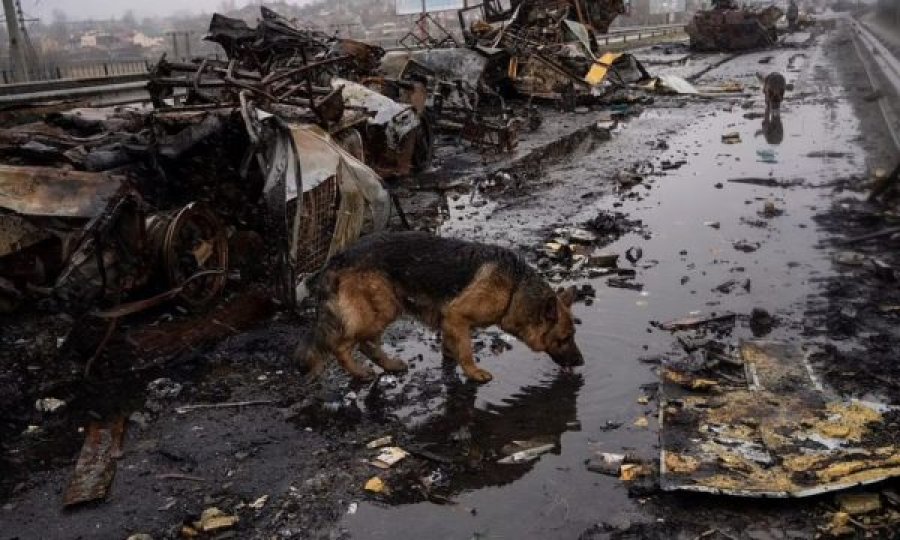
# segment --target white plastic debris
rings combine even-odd
[[[392,436],[389,435],[382,437],[373,440],[367,443],[366,447],[370,449],[378,448],[389,445],[392,441]]]
[[[55,398],[49,397],[51,398],[46,398],[38,399],[35,403],[35,407],[37,411],[42,412],[52,413],[65,406],[66,402],[62,400]]]
[[[615,476],[619,476],[621,467],[625,459],[625,455],[623,454],[600,452],[595,455],[587,464],[588,471]]]
[[[379,454],[371,463],[373,465],[386,470],[409,455],[406,451],[399,447],[393,446],[395,447],[388,447],[382,448]]]
[[[499,460],[497,463],[502,464],[514,464],[525,463],[536,459],[542,454],[552,451],[556,444],[546,444],[515,452]]]

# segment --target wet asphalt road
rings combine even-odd
[[[691,101],[682,107],[651,108],[617,129],[610,141],[584,153],[570,156],[544,170],[549,185],[522,201],[495,203],[456,211],[443,226],[442,233],[514,246],[540,242],[549,224],[581,224],[603,210],[618,210],[643,221],[648,238],[638,233],[627,234],[608,248],[620,254],[633,245],[643,248],[643,258],[635,265],[642,292],[611,288],[601,279],[589,281],[598,291],[593,306],[578,305],[574,312],[583,321],[576,336],[587,360],[579,384],[563,387],[571,394],[531,405],[521,391],[532,385],[552,386],[560,375],[553,363],[518,344],[502,355],[481,355],[481,365],[495,374],[494,382],[479,389],[476,407],[487,412],[482,430],[506,423],[519,402],[540,412],[519,437],[559,436],[559,452],[543,456],[533,469],[512,483],[468,491],[457,497],[458,506],[444,507],[426,503],[402,506],[362,504],[356,514],[345,518],[342,524],[357,538],[574,538],[597,522],[617,523],[652,520],[617,479],[587,472],[584,463],[594,451],[632,451],[651,460],[656,454],[655,406],[636,403],[656,377],[638,358],[673,352],[671,335],[650,328],[650,321],[668,320],[696,312],[731,311],[745,315],[758,306],[778,316],[783,324],[769,337],[799,341],[804,311],[819,279],[831,272],[827,253],[815,247],[822,237],[811,217],[830,203],[829,184],[865,170],[866,154],[857,142],[861,128],[820,40],[807,48],[766,51],[744,55],[707,72],[697,85],[738,81],[752,97]],[[775,144],[766,141],[759,119],[744,119],[744,113],[762,111],[763,103],[755,88],[755,71],[781,71],[793,86],[782,111],[783,139]],[[610,193],[610,179],[619,169],[639,161],[683,160],[687,163],[631,190],[642,195],[639,200]],[[727,181],[748,177],[798,182],[801,187],[763,187]],[[750,282],[750,291],[739,285],[727,295],[713,289],[731,279]],[[768,220],[760,217],[765,201],[772,201],[784,214]],[[749,254],[732,247],[740,240],[760,247]],[[721,135],[738,131],[741,143],[723,144]],[[649,416],[650,429],[631,426],[636,417]],[[744,319],[732,339],[751,335]],[[776,163],[763,162],[757,151],[773,151]],[[600,190],[608,194],[585,202],[580,195]],[[581,429],[552,432],[574,419]],[[669,150],[653,150],[649,144],[665,139]],[[619,430],[603,431],[607,421],[624,423]],[[575,410],[557,405],[564,399],[574,399]],[[757,62],[764,57],[773,57],[766,65]]]
[[[782,321],[769,337],[800,341],[805,311],[815,298],[821,279],[832,273],[829,253],[817,247],[825,235],[811,218],[833,202],[833,182],[864,174],[874,158],[865,138],[873,128],[859,119],[848,98],[853,91],[834,52],[841,30],[802,47],[745,54],[708,70],[695,84],[715,86],[731,80],[741,83],[749,95],[704,99],[664,98],[618,126],[608,142],[588,136],[542,164],[538,180],[511,193],[450,192],[441,234],[496,243],[533,253],[554,226],[583,224],[602,211],[618,211],[642,222],[641,230],[624,235],[606,248],[619,254],[636,245],[644,254],[633,266],[642,292],[608,287],[605,278],[573,282],[592,285],[598,293],[592,305],[577,304],[578,340],[587,364],[570,374],[516,342],[496,354],[489,345],[507,342],[495,330],[481,333],[480,364],[494,374],[494,381],[481,387],[461,384],[441,369],[436,336],[409,323],[395,325],[386,342],[402,359],[415,360],[411,373],[377,388],[357,388],[349,397],[342,378],[324,391],[335,401],[355,400],[364,420],[339,427],[293,414],[308,390],[295,382],[287,357],[296,338],[291,324],[278,321],[221,345],[212,356],[214,368],[179,372],[188,402],[278,399],[277,407],[174,415],[167,403],[147,414],[151,423],[146,428],[131,427],[109,502],[63,513],[57,501],[72,469],[64,462],[36,474],[0,511],[0,538],[122,538],[137,531],[175,538],[181,521],[213,503],[229,511],[266,493],[271,499],[261,512],[243,512],[238,537],[460,538],[575,538],[600,522],[621,528],[670,518],[666,504],[646,505],[615,478],[586,471],[585,462],[595,451],[632,452],[649,461],[658,457],[655,402],[639,405],[638,397],[651,394],[657,376],[640,358],[675,353],[672,335],[653,329],[650,323],[698,312],[732,311],[741,314],[731,341],[751,335],[745,316],[754,308],[764,308]],[[554,443],[554,450],[529,465],[509,467],[483,460],[471,471],[443,476],[441,465],[429,470],[445,486],[455,504],[385,504],[363,494],[360,481],[377,472],[348,449],[398,427],[374,422],[367,415],[397,419],[404,445],[491,455],[513,440],[539,439]],[[764,109],[754,72],[780,70],[793,86],[782,109],[783,134],[778,142],[761,133],[761,119],[743,116]],[[615,191],[614,174],[640,161],[649,161],[657,171],[627,193]],[[656,73],[696,74],[725,59],[714,54],[683,66],[653,67]],[[173,471],[204,477],[203,483],[154,481],[155,474]],[[773,178],[793,187],[768,187],[728,181],[737,178]],[[770,219],[758,215],[769,200],[783,213]],[[680,168],[661,172],[662,161],[686,161]],[[723,133],[738,132],[739,144],[723,144]],[[725,294],[714,289],[731,279],[739,284]],[[647,429],[632,424],[644,415],[650,420]],[[750,252],[734,249],[736,241],[755,247]],[[590,111],[578,122],[593,123]],[[814,532],[808,522],[797,527]],[[706,510],[716,515],[715,501]]]

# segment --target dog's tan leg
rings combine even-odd
[[[344,275],[337,301],[338,308],[341,314],[343,337],[333,349],[342,366],[355,378],[370,379],[374,377],[374,373],[367,367],[360,366],[352,357],[352,351],[355,345],[359,344],[361,352],[387,371],[399,371],[406,368],[403,362],[391,358],[380,349],[381,335],[386,327],[399,315],[400,306],[394,295],[390,285],[383,276],[373,272],[356,272]]]
[[[376,338],[360,343],[360,351],[384,370],[390,372],[400,372],[405,371],[409,368],[406,363],[399,359],[388,355],[381,347],[381,335]]]
[[[489,382],[493,377],[489,371],[476,367],[471,340],[471,329],[484,327],[499,323],[510,301],[511,291],[511,282],[502,273],[498,273],[494,265],[485,265],[479,270],[471,283],[451,302],[443,308],[441,325],[444,355],[448,354],[456,360],[468,378],[481,383]]]
[[[491,373],[486,370],[476,367],[471,340],[471,327],[463,317],[449,316],[444,319],[442,329],[445,351],[455,358],[463,371],[468,378],[480,383],[489,382],[493,377]]]
[[[337,359],[342,366],[353,378],[365,381],[371,380],[375,377],[375,373],[370,369],[357,363],[353,358],[352,354],[355,343],[348,340],[343,341],[334,348],[334,353]]]

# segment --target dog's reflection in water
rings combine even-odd
[[[782,143],[784,136],[784,128],[780,115],[775,115],[770,120],[763,119],[761,129],[755,133],[756,136],[763,135],[767,143],[773,145],[778,145]]]
[[[441,387],[441,397],[431,396],[436,405],[424,422],[410,429],[411,438],[404,446],[432,462],[428,468],[440,469],[444,482],[438,489],[443,496],[450,496],[468,490],[511,483],[526,475],[539,460],[510,465],[496,463],[500,459],[519,448],[513,441],[522,441],[530,445],[554,445],[553,453],[559,453],[562,434],[577,428],[577,396],[584,383],[582,376],[570,370],[556,369],[553,375],[537,384],[523,387],[513,395],[495,404],[476,406],[479,389],[478,384],[460,379],[452,363],[443,371],[440,384],[433,381],[425,384],[430,388]],[[370,396],[366,406],[372,412],[387,404],[379,403],[378,396]],[[399,494],[391,502],[402,504],[415,501],[418,497],[405,497]]]

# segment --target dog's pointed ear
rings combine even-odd
[[[570,307],[574,303],[576,296],[576,288],[573,286],[571,286],[558,292],[558,298],[565,306]]]

